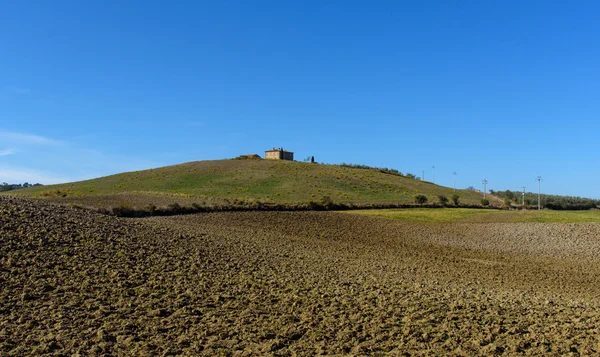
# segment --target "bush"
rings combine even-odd
[[[343,163],[339,165],[341,167],[371,170],[375,170],[385,174],[389,174],[399,176],[404,176],[401,172],[395,169],[384,168],[374,167],[365,165],[353,164],[349,164]]]
[[[481,205],[485,207],[489,206],[490,205],[490,201],[487,199],[482,199],[481,201]]]
[[[182,213],[182,207],[177,203],[172,203],[167,206],[166,210],[172,214],[178,214]]]
[[[255,154],[250,154],[246,155],[241,155],[232,159],[233,160],[261,160],[261,158],[259,155]]]
[[[330,196],[323,196],[320,201],[322,205],[327,207],[335,205],[334,204],[334,203]]]
[[[310,200],[307,205],[312,210],[325,210],[325,206],[321,203],[311,200]]]
[[[569,204],[562,204],[549,202],[544,205],[544,208],[547,208],[553,210],[589,210],[597,208],[595,204],[591,203]]]
[[[126,204],[120,204],[119,206],[115,207],[113,207],[111,211],[112,215],[119,217],[142,217],[146,215],[148,215],[147,214],[141,211],[135,209]]]
[[[420,204],[424,204],[428,202],[428,200],[427,196],[420,194],[415,196],[415,203]]]
[[[147,207],[146,205],[146,210],[150,216],[155,215],[157,208],[155,205],[151,204],[150,203]]]
[[[457,206],[458,206],[460,202],[460,196],[456,193],[452,195],[452,201],[456,207]]]
[[[446,196],[442,195],[439,195],[438,198],[439,202],[442,206],[446,206],[448,204],[449,200]]]

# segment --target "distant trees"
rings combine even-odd
[[[422,194],[419,194],[415,196],[415,203],[420,204],[424,204],[428,202],[428,197]]]
[[[575,196],[566,196],[542,194],[540,197],[541,199],[542,206],[549,209],[558,210],[587,210],[599,207],[600,205],[600,200]],[[497,191],[493,194],[503,199],[520,203],[522,196],[522,192],[518,191],[504,190],[506,191]],[[538,194],[533,192],[525,192],[524,202],[526,206],[534,204],[537,206]]]
[[[0,192],[15,190],[23,188],[32,187],[42,186],[43,185],[39,183],[33,184],[26,182],[22,184],[9,184],[5,182],[4,181],[0,187]]]
[[[577,203],[564,203],[546,202],[543,207],[554,210],[589,210],[593,209],[598,208],[598,203],[589,202]]]
[[[459,205],[460,201],[460,197],[457,193],[453,194],[451,198],[454,205],[457,206]]]
[[[439,202],[442,206],[446,206],[448,204],[449,200],[446,196],[442,195],[439,195],[438,198]]]
[[[259,155],[255,154],[249,154],[245,155],[241,155],[232,159],[233,160],[260,160],[261,158]]]
[[[502,196],[510,200],[515,200],[516,196],[515,193],[509,190],[505,190]]]
[[[340,166],[343,167],[359,169],[374,170],[378,171],[385,174],[389,174],[398,176],[409,177],[408,175],[404,175],[399,171],[395,169],[387,168],[374,167],[366,165],[341,163]]]

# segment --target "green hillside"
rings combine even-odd
[[[257,201],[277,203],[305,203],[309,201],[318,201],[327,196],[336,203],[379,204],[412,203],[416,194],[427,195],[430,203],[438,201],[438,195],[452,196],[452,189],[372,169],[361,169],[330,165],[268,160],[218,160],[193,162],[147,170],[125,173],[78,182],[30,188],[14,191],[10,194],[104,207],[119,205],[141,206],[150,204],[163,205],[174,203],[185,204],[197,203],[201,204]],[[480,193],[458,190],[462,204],[479,204],[482,197]]]

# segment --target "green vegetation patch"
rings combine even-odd
[[[415,209],[391,209],[345,211],[344,213],[381,217],[391,219],[418,222],[446,223],[455,222],[492,223],[496,222],[517,223],[584,223],[589,222],[600,223],[600,211],[553,211],[549,210],[535,211],[513,211],[482,209],[458,208],[419,208]]]
[[[595,210],[589,211],[563,211],[544,210],[540,211],[522,211],[500,212],[498,213],[505,213],[508,217],[512,218],[511,222],[523,222],[527,223],[531,222],[554,223],[578,223],[593,222],[597,223],[600,222],[600,211]]]
[[[444,223],[460,221],[478,215],[489,215],[491,210],[483,209],[444,208],[410,208],[408,209],[388,209],[345,211],[344,213],[381,217],[390,219],[401,220],[416,222],[423,222]]]

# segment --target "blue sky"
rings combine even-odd
[[[53,183],[85,179],[122,172],[198,160],[226,158],[279,146],[295,151],[297,160],[313,154],[318,162],[337,163],[346,162],[388,167],[430,177],[435,164],[435,182],[451,187],[456,170],[458,187],[479,186],[485,177],[491,189],[536,190],[535,176],[543,176],[543,192],[600,198],[600,188],[595,181],[600,173],[597,147],[600,82],[600,22],[596,20],[600,7],[596,2],[532,1],[143,1],[57,1],[0,1],[0,181]]]

